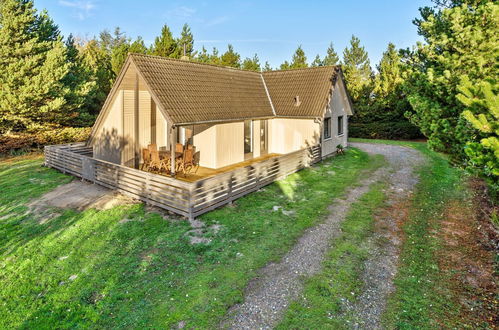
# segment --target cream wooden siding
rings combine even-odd
[[[217,129],[217,138],[216,142],[217,149],[216,164],[217,168],[223,167],[225,166],[244,161],[244,122],[235,122],[216,125]]]
[[[139,91],[139,149],[147,148],[148,145],[152,143],[151,120],[151,97],[148,91]],[[142,162],[142,154],[143,153],[139,152],[140,162]]]
[[[320,134],[320,124],[312,119],[288,119],[280,118],[269,120],[269,152],[284,154],[288,153],[319,144]]]
[[[200,166],[211,168],[217,168],[217,130],[216,125],[211,125],[208,124],[204,125],[198,125],[194,126],[194,132],[193,143],[196,148],[196,151],[200,151]]]
[[[322,157],[326,156],[335,152],[337,145],[341,144],[345,147],[347,146],[348,130],[348,121],[347,110],[349,106],[344,92],[344,88],[337,83],[335,87],[328,111],[326,111],[325,117],[331,117],[331,139],[324,139],[324,132],[321,132],[322,136]],[[339,136],[338,133],[338,116],[343,116],[343,135]]]
[[[123,98],[123,93],[119,91],[116,95],[110,106],[110,110],[108,115],[104,120],[98,132],[96,132],[97,138],[93,140],[94,154],[95,158],[118,164],[121,164],[121,154],[123,130],[122,120]]]

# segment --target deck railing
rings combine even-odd
[[[315,146],[287,154],[274,157],[191,183],[160,175],[143,171],[93,158],[93,151],[83,143],[45,146],[45,165],[112,189],[183,216],[193,218],[226,204],[230,203],[234,200],[312,164],[321,159],[321,146]]]

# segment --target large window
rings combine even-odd
[[[254,152],[253,151],[253,122],[250,120],[248,120],[244,122],[244,152],[245,154]]]
[[[331,138],[331,119],[332,118],[328,117],[324,119],[323,131],[324,139],[328,139]]]
[[[344,134],[343,121],[343,116],[338,116],[337,120],[338,130],[338,136],[340,136]]]

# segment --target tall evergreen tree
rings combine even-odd
[[[290,63],[286,60],[285,62],[280,65],[280,70],[289,70],[290,68]]]
[[[145,44],[143,39],[139,36],[137,39],[130,44],[129,51],[130,53],[147,54],[148,50]]]
[[[69,70],[64,45],[55,27],[45,15],[38,16],[31,0],[3,0],[0,4],[0,131],[19,130],[52,124],[64,124],[68,119],[65,96],[69,92],[63,81]]]
[[[93,124],[94,117],[88,110],[88,96],[95,87],[95,82],[91,80],[91,77],[88,71],[83,64],[76,42],[76,41],[71,33],[65,41],[66,51],[66,58],[69,65],[69,71],[64,80],[64,84],[68,87],[69,91],[66,96],[68,112],[72,111],[76,115],[70,124],[73,126],[89,126]]]
[[[292,60],[290,66],[291,69],[304,68],[308,67],[307,60],[305,53],[300,45],[296,50],[292,57]]]
[[[121,45],[129,43],[129,39],[126,35],[121,29],[120,27],[115,27],[112,35],[108,30],[103,30],[100,34],[100,38],[99,43],[102,49],[104,49],[110,56],[114,48],[120,47]]]
[[[240,68],[241,66],[240,54],[234,51],[234,47],[230,44],[229,43],[227,51],[221,56],[221,65],[226,66],[234,67],[236,68]]]
[[[202,48],[200,52],[199,51],[195,59],[195,60],[202,63],[209,63],[210,61],[210,55],[205,47],[206,46],[202,46]]]
[[[323,62],[322,59],[321,59],[319,54],[317,54],[313,62],[311,63],[311,67],[316,67],[323,66]]]
[[[419,44],[408,60],[412,70],[409,75],[407,93],[413,110],[408,113],[410,120],[421,128],[422,132],[428,137],[429,146],[436,150],[449,153],[453,162],[468,167],[475,157],[468,154],[476,151],[483,156],[493,153],[492,149],[484,147],[478,151],[480,139],[486,138],[486,134],[475,128],[470,115],[463,115],[464,110],[469,110],[474,117],[486,112],[486,107],[472,106],[457,98],[462,83],[472,86],[481,86],[484,81],[496,81],[499,75],[497,61],[497,46],[499,42],[499,4],[492,1],[461,0],[457,1],[447,1],[446,6],[434,7],[425,7],[420,9],[421,17],[414,21],[425,42]],[[482,173],[486,174],[487,170],[482,167]]]
[[[331,42],[327,50],[326,55],[322,62],[322,65],[328,65],[326,66],[336,65],[339,63],[339,59],[338,55],[334,49],[333,43]]]
[[[212,53],[209,58],[209,62],[210,64],[219,65],[223,65],[222,62],[221,58],[219,55],[219,50],[215,47],[213,47],[212,52]]]
[[[261,66],[257,54],[255,54],[253,58],[247,58],[243,61],[242,68],[246,70],[257,71],[257,72],[261,71]]]
[[[169,27],[165,24],[162,28],[161,35],[155,38],[155,41],[151,48],[151,52],[153,55],[167,57],[175,57],[177,53],[177,43],[172,34]]]
[[[185,45],[185,56],[192,58],[194,54],[193,55],[194,49],[194,40],[193,35],[190,28],[188,24],[184,24],[182,29],[180,38],[177,41],[177,49],[176,58],[181,58],[184,54],[184,47]]]
[[[367,51],[360,44],[360,40],[353,35],[350,41],[350,47],[345,48],[343,52],[343,70],[348,88],[351,96],[354,103],[360,100],[361,97],[366,97],[369,95],[372,84],[372,71]]]
[[[272,71],[272,67],[270,65],[268,61],[266,61],[262,70],[263,71]]]
[[[130,45],[127,43],[123,43],[113,48],[112,47],[111,58],[111,67],[114,74],[116,76],[118,75],[130,51]]]
[[[87,106],[90,113],[94,115],[99,112],[110,90],[115,77],[114,72],[112,71],[110,55],[100,46],[98,41],[94,39],[87,41],[81,48],[80,51],[82,62],[88,73],[90,78],[90,81],[94,83],[94,87],[89,93],[87,97]]]

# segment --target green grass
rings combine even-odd
[[[378,157],[371,158],[365,153],[351,148],[346,156],[329,159],[309,169],[301,171],[236,201],[235,205],[222,208],[206,214],[199,218],[209,226],[215,224],[222,225],[219,232],[207,230],[204,235],[212,240],[210,244],[190,245],[186,233],[192,228],[182,219],[165,220],[160,214],[145,211],[143,204],[116,207],[107,211],[88,210],[81,212],[65,210],[57,217],[41,225],[26,206],[30,199],[37,197],[59,185],[71,181],[71,177],[41,166],[41,157],[26,157],[0,161],[0,316],[0,328],[74,328],[146,327],[159,328],[173,327],[183,320],[188,328],[207,328],[216,326],[231,305],[242,300],[245,286],[261,267],[270,261],[279,259],[295,242],[305,229],[321,221],[327,213],[327,207],[333,198],[342,196],[346,189],[356,183],[364,171],[372,171],[383,164]],[[275,204],[296,212],[290,216],[271,210]],[[133,221],[120,222],[125,217]]]
[[[346,328],[354,320],[354,316],[345,314],[342,307],[346,301],[354,301],[361,292],[363,285],[360,276],[362,272],[364,262],[369,254],[368,248],[364,243],[366,239],[372,232],[374,224],[374,213],[382,206],[385,196],[383,192],[384,184],[376,183],[371,186],[369,191],[360,197],[358,201],[352,204],[351,210],[341,225],[342,234],[334,240],[324,262],[322,272],[306,280],[303,294],[303,298],[292,303],[278,329],[335,329]]]
[[[448,288],[448,277],[439,269],[437,255],[439,250],[443,248],[440,240],[434,233],[438,232],[439,226],[445,206],[451,201],[456,200],[464,204],[468,193],[464,182],[465,172],[451,166],[444,156],[428,149],[425,143],[381,140],[351,139],[351,141],[361,142],[385,143],[411,147],[420,151],[428,161],[417,170],[420,180],[416,187],[408,220],[402,228],[405,236],[405,240],[401,250],[399,270],[394,282],[396,287],[396,291],[389,300],[387,310],[385,314],[385,324],[388,328],[407,329],[424,329],[444,327],[449,328],[459,327],[459,307],[453,302],[452,295]]]

